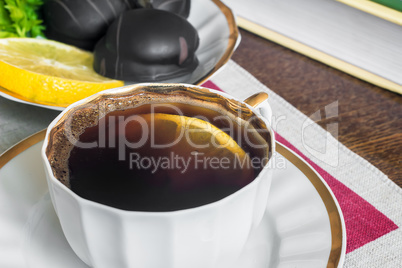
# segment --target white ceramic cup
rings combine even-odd
[[[42,149],[42,156],[46,172],[50,195],[56,212],[67,240],[76,254],[88,265],[96,268],[125,267],[160,268],[186,268],[231,267],[241,252],[251,230],[259,224],[265,211],[272,177],[272,171],[267,164],[253,181],[236,192],[218,201],[205,205],[193,208],[169,212],[149,212],[127,211],[111,207],[84,199],[73,192],[55,177],[47,155],[52,129],[62,121],[67,119],[70,111],[91,101],[113,95],[127,95],[127,92],[134,92],[139,88],[155,87],[155,84],[141,84],[122,88],[107,90],[71,105],[62,112],[49,126]],[[270,156],[275,152],[274,134],[269,125],[271,110],[266,100],[262,102],[255,108],[222,92],[201,88],[196,86],[179,84],[165,84],[156,87],[173,88],[177,87],[190,89],[194,92],[201,91],[207,91],[223,100],[241,105],[253,113],[265,124],[270,135]]]

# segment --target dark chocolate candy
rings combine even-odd
[[[187,20],[173,13],[161,10],[149,9],[135,9],[124,12],[109,28],[106,34],[97,44],[94,51],[94,67],[95,71],[104,76],[121,80],[140,82],[148,82],[168,80],[189,74],[198,66],[198,61],[195,52],[199,44],[199,39],[197,31]]]
[[[185,18],[187,18],[189,15],[190,10],[191,0],[129,0],[136,4],[136,6],[146,8],[151,8],[163,10],[171,12],[179,15]]]
[[[98,40],[99,39],[77,39],[69,37],[55,30],[51,27],[46,26],[46,29],[45,34],[48,39],[56,40],[60,42],[78,47],[85,50],[92,51],[96,44]]]
[[[125,0],[95,0],[46,0],[42,8],[43,18],[46,25],[46,30],[45,35],[49,38],[86,49],[91,50],[99,39],[104,35],[109,25],[124,11],[133,7]]]

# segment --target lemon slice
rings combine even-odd
[[[50,40],[29,38],[6,38],[0,40],[0,86],[11,92],[15,97],[37,103],[65,107],[72,103],[103,90],[125,85],[122,81],[112,80],[99,75],[93,69],[92,65],[93,61],[93,54],[71,46]]]
[[[193,187],[201,182],[210,183],[216,183],[217,181],[222,185],[234,185],[243,186],[250,182],[254,179],[254,171],[250,157],[229,135],[210,123],[197,118],[175,115],[158,113],[141,115],[147,124],[149,138],[148,139],[149,143],[141,148],[141,155],[156,157],[169,157],[176,166],[172,166],[164,171],[172,181],[176,188],[189,188]],[[138,131],[138,129],[144,128],[144,124],[140,125],[142,120],[136,120],[127,124],[126,134],[128,141],[133,142],[139,141],[144,133],[144,131]]]

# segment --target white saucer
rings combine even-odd
[[[159,81],[166,83],[170,82],[194,84],[200,85],[204,82],[225,65],[239,44],[241,39],[234,16],[231,10],[219,0],[206,1],[204,0],[192,0],[188,20],[196,29],[200,38],[200,43],[196,53],[199,63],[197,68],[189,75],[169,80]],[[66,107],[61,107],[54,104],[39,103],[34,101],[29,100],[22,96],[11,92],[0,86],[0,96],[18,102],[54,110],[62,110]],[[131,84],[134,82],[126,82],[125,84]]]
[[[262,223],[251,235],[242,255],[238,257],[237,268],[266,268],[270,267],[287,268],[309,268],[342,267],[346,248],[346,238],[343,218],[339,207],[327,185],[317,173],[300,158],[284,146],[277,142],[277,154],[273,160],[274,176],[267,210]],[[84,268],[88,267],[76,256],[65,239],[50,199],[40,156],[40,150],[44,136],[44,130],[21,142],[0,156],[0,267],[31,268]],[[274,243],[267,243],[273,239]]]

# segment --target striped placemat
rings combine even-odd
[[[332,135],[279,96],[259,82],[251,75],[234,62],[230,61],[227,66],[204,85],[211,88],[218,88],[240,99],[244,99],[254,93],[264,91],[269,94],[269,102],[273,111],[273,127],[277,134],[277,139],[305,159],[324,179],[328,184],[339,202],[345,221],[347,236],[347,251],[344,267],[379,268],[377,267],[402,268],[402,207],[402,189],[391,181],[387,176],[365,160],[351,151],[335,139]],[[337,116],[337,103],[331,103],[322,108],[328,118]],[[327,128],[335,130],[334,126]]]

